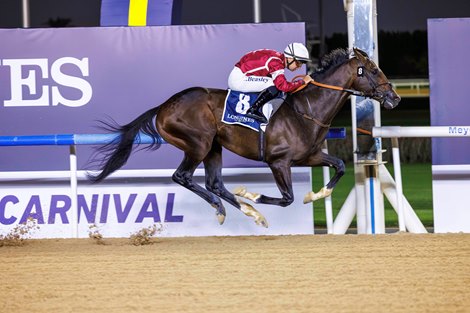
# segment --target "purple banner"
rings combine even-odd
[[[468,84],[470,69],[470,58],[468,54],[470,50],[470,18],[454,18],[450,19],[428,19],[429,73],[431,94],[430,98],[431,114],[431,126],[449,126],[453,125],[470,126],[470,107],[468,97]],[[470,140],[466,138],[432,138],[432,147],[433,165],[443,165],[470,164],[470,160],[468,156],[470,152]]]
[[[275,24],[212,25],[151,27],[62,28],[54,29],[5,29],[0,31],[2,46],[0,50],[0,111],[1,135],[30,135],[72,133],[99,133],[97,121],[109,116],[121,124],[129,122],[149,108],[159,105],[174,94],[186,88],[196,86],[226,88],[228,75],[235,64],[244,53],[253,49],[266,48],[281,50],[290,42],[305,42],[305,23],[281,23]],[[33,170],[62,170],[68,168],[68,147],[2,147],[0,155],[0,171]],[[140,152],[132,156],[125,168],[131,169],[154,168],[177,168],[182,158],[182,153],[165,144],[158,152]],[[232,167],[262,165],[258,162],[249,161],[226,152],[224,166]],[[79,168],[83,168],[92,152],[91,146],[78,146]]]

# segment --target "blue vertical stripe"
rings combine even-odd
[[[147,25],[172,25],[172,18],[173,0],[148,0],[147,17]]]
[[[102,0],[101,9],[101,15],[100,26],[128,26],[129,0]]]
[[[374,182],[373,177],[371,177],[369,178],[370,182],[370,207],[371,213],[370,211],[371,226],[371,230],[372,234],[375,234],[375,205],[374,186]]]

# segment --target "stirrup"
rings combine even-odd
[[[245,115],[258,121],[261,123],[267,124],[268,122],[267,118],[260,112],[255,110],[254,114],[248,111],[247,111]]]

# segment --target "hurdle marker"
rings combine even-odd
[[[398,211],[399,227],[400,231],[406,231],[406,226],[407,221],[405,217],[405,212],[403,202],[404,197],[403,193],[400,156],[398,138],[406,138],[421,137],[425,138],[436,137],[470,137],[470,126],[433,126],[411,127],[389,126],[387,127],[373,127],[372,132],[372,137],[387,138],[391,138],[392,146],[392,152],[396,189],[397,211]]]

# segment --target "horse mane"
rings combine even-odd
[[[312,73],[312,77],[316,77],[320,75],[324,74],[334,69],[343,64],[349,60],[351,51],[347,49],[338,48],[323,56],[319,63],[319,67]]]

